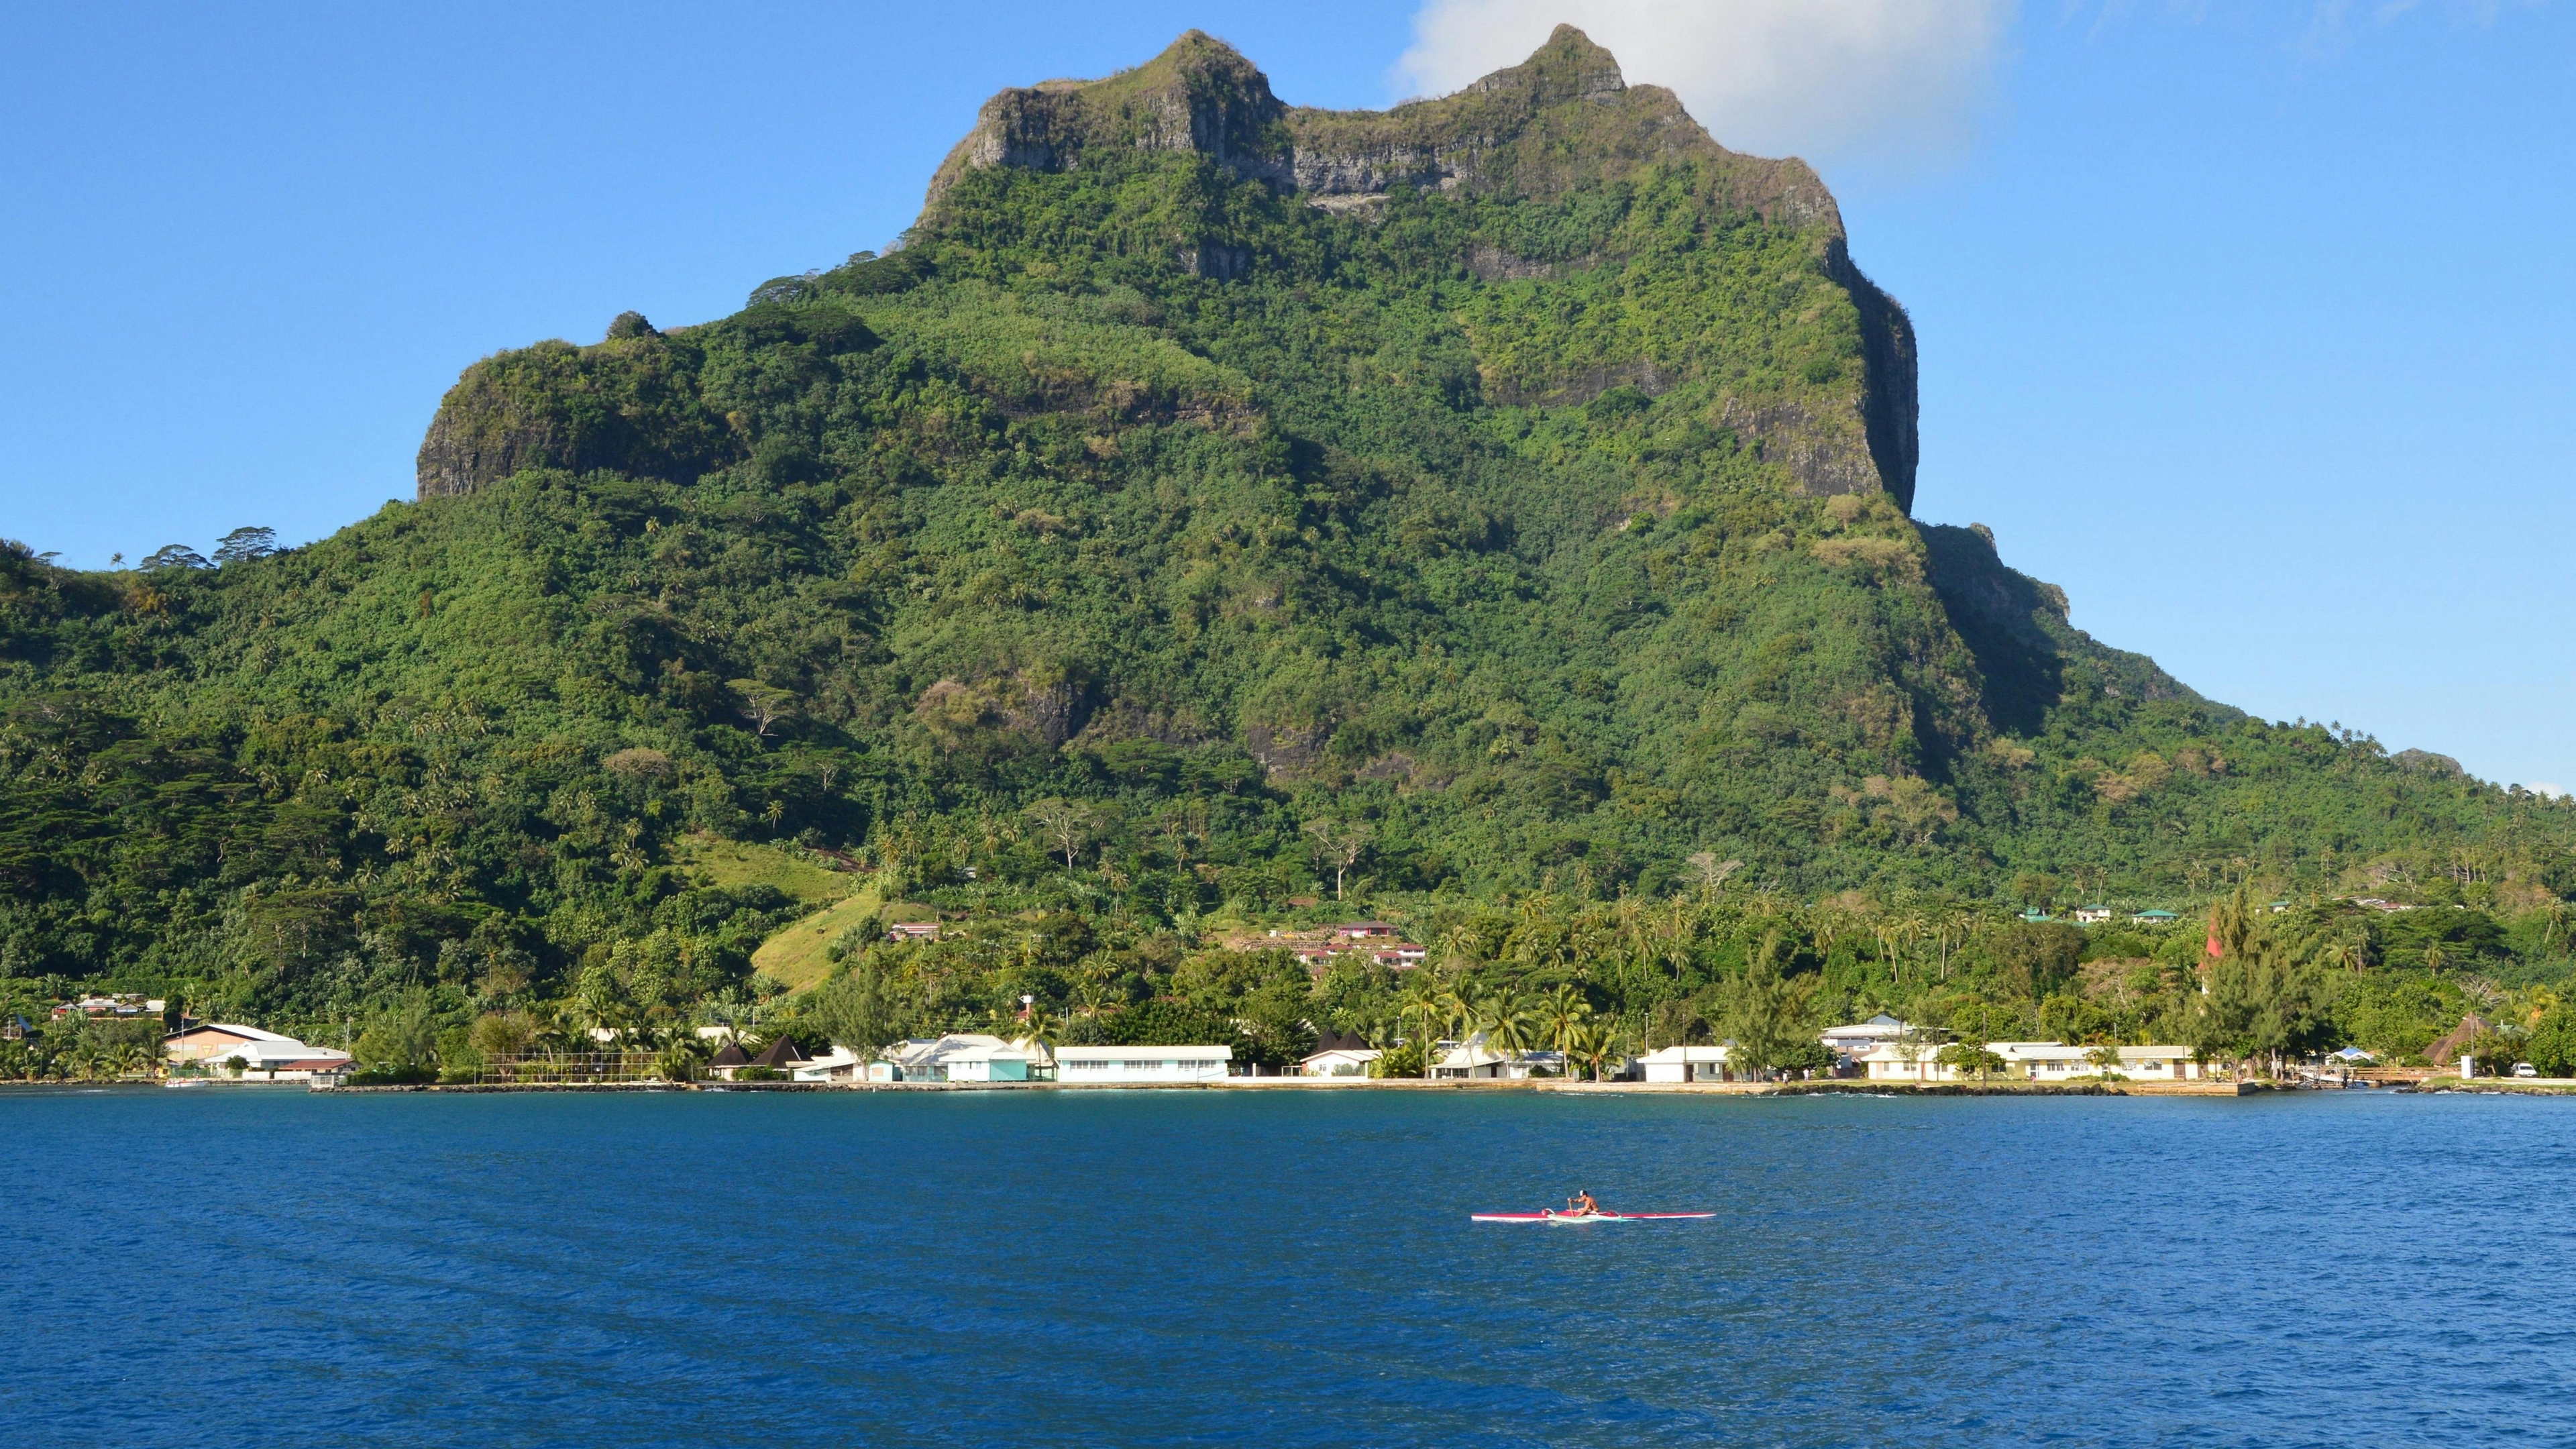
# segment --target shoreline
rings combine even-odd
[[[1659,1095],[1745,1097],[1831,1096],[1922,1097],[1999,1096],[2076,1097],[2101,1096],[2229,1097],[2305,1089],[2260,1082],[2114,1083],[1873,1083],[1854,1081],[1667,1083],[1501,1080],[1337,1079],[1278,1077],[1186,1082],[1066,1083],[1038,1082],[724,1082],[481,1083],[315,1086],[312,1091],[355,1094],[434,1093],[469,1094],[556,1092],[788,1092],[793,1093],[1078,1092],[1129,1091],[1348,1092],[1369,1091],[1545,1093],[1575,1095]]]
[[[1910,1083],[1851,1080],[1671,1083],[1472,1079],[1232,1077],[1213,1081],[1150,1082],[678,1082],[654,1080],[554,1083],[434,1083],[359,1085],[194,1079],[205,1090],[310,1091],[334,1094],[710,1093],[1161,1092],[1483,1092],[1621,1096],[1791,1097],[1800,1096],[1941,1097],[2231,1097],[2338,1090],[2369,1090],[2388,1093],[2576,1097],[2576,1079],[2436,1078],[2421,1082],[2338,1088],[2275,1081]],[[104,1081],[0,1081],[0,1092],[168,1089],[173,1083],[151,1078]]]

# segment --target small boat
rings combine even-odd
[[[1606,1211],[1582,1213],[1567,1213],[1544,1209],[1534,1213],[1506,1213],[1472,1214],[1471,1221],[1478,1222],[1578,1225],[1620,1221],[1706,1219],[1717,1215],[1713,1212],[1625,1213]]]

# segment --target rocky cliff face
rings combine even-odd
[[[943,196],[967,170],[993,166],[1072,171],[1107,152],[1197,151],[1249,180],[1263,181],[1329,210],[1365,212],[1397,186],[1547,200],[1660,163],[1695,162],[1711,177],[1708,203],[1816,234],[1825,267],[1860,313],[1862,378],[1848,405],[1856,430],[1802,407],[1749,404],[1730,421],[1761,436],[1810,493],[1884,490],[1910,511],[1919,454],[1915,337],[1904,310],[1851,263],[1838,206],[1804,161],[1743,156],[1716,143],[1668,89],[1628,85],[1614,57],[1571,26],[1560,26],[1528,61],[1485,77],[1453,95],[1373,113],[1284,106],[1257,67],[1222,43],[1194,30],[1146,65],[1097,82],[1055,81],[995,95],[931,181],[923,224],[936,226]],[[1491,253],[1466,259],[1488,281],[1541,274],[1521,259]],[[1600,381],[1656,387],[1655,366],[1644,360]],[[1193,254],[1188,264],[1203,275],[1228,275],[1239,262]]]
[[[1846,294],[1857,317],[1857,368],[1832,368],[1792,392],[1756,388],[1722,398],[1713,421],[1755,441],[1807,493],[1886,493],[1910,511],[1918,456],[1914,334],[1904,311],[1851,263],[1836,202],[1804,161],[1743,156],[1718,145],[1667,89],[1627,85],[1615,59],[1572,27],[1561,27],[1525,63],[1491,74],[1455,94],[1372,113],[1285,106],[1257,67],[1222,43],[1192,30],[1147,64],[1099,81],[1052,81],[998,93],[934,175],[916,236],[936,239],[959,180],[980,169],[1082,172],[1142,154],[1199,154],[1241,178],[1329,212],[1373,218],[1397,188],[1542,203],[1679,167],[1691,174],[1693,202],[1714,220],[1745,215],[1804,239],[1815,272]],[[478,362],[449,394],[419,453],[419,496],[458,494],[526,467],[598,468],[684,480],[742,453],[747,443],[698,405],[686,342],[641,328],[588,349],[555,343]],[[1503,405],[1574,406],[1621,386],[1657,396],[1679,379],[1641,340],[1627,356],[1592,356],[1572,371],[1488,375],[1486,399]],[[1202,239],[1173,250],[1180,271],[1223,282],[1245,275],[1257,260],[1240,246]],[[1479,243],[1460,262],[1487,282],[1549,279],[1579,264],[1544,264]],[[754,300],[794,302],[806,289],[792,277]],[[1618,266],[1620,257],[1600,255],[1578,266]]]

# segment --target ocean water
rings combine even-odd
[[[2576,1101],[2349,1093],[2224,1100],[1592,1097],[1349,1092],[395,1096],[151,1090],[0,1092],[0,1216],[10,1257],[0,1305],[0,1433],[21,1444],[542,1445],[2416,1445],[2576,1445]],[[1538,1208],[1586,1186],[1613,1208],[1718,1211],[1714,1221],[1571,1228],[1470,1225],[1470,1211]]]

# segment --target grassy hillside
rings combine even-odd
[[[912,893],[996,924],[905,960],[908,1022],[970,1018],[1034,980],[1056,1004],[1169,995],[1205,924],[1325,912],[1327,896],[1458,925],[1503,902],[1652,902],[1734,861],[1733,889],[1880,902],[1891,919],[2094,898],[2192,908],[2244,881],[2302,899],[2363,892],[2479,908],[2448,958],[2526,974],[2560,958],[2576,814],[2349,734],[2252,720],[2069,628],[2063,595],[2004,566],[1986,533],[1912,522],[1912,331],[1851,263],[1833,203],[1803,167],[1723,152],[1660,92],[1618,89],[1606,56],[1564,32],[1477,97],[1366,117],[1284,109],[1241,58],[1199,39],[1113,84],[997,97],[902,251],[764,285],[734,317],[665,332],[629,313],[596,345],[553,342],[477,362],[449,395],[422,449],[420,494],[309,548],[212,567],[81,575],[0,553],[0,973],[23,998],[112,981],[271,1021],[338,1019],[415,991],[449,1016],[522,1009],[667,1026],[744,992],[756,959],[798,987],[833,971],[834,916],[777,935],[859,882],[766,849],[844,851],[879,872],[843,913]],[[1750,968],[1732,936],[1671,978],[1678,1000]],[[1835,961],[1832,926],[1802,921],[1792,974]],[[1199,999],[1240,1005],[1280,982],[1228,976]],[[1891,991],[1903,973],[1850,939]]]

